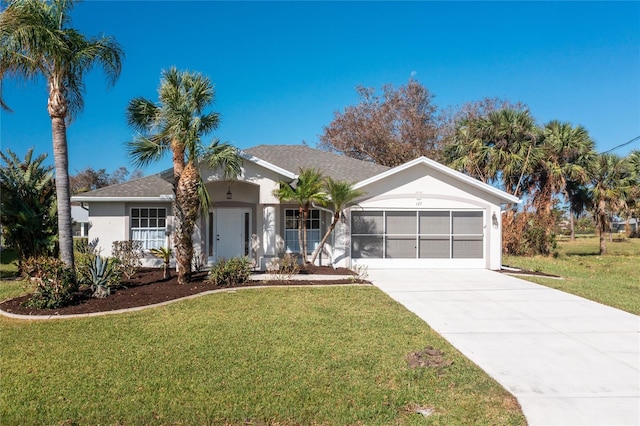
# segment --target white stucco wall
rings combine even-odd
[[[125,202],[113,202],[103,203],[93,202],[89,204],[89,221],[90,225],[88,237],[89,241],[98,238],[98,246],[103,256],[111,256],[112,242],[129,239],[128,230],[128,215],[125,211]]]

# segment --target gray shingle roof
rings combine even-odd
[[[138,179],[110,186],[79,194],[76,197],[139,197],[158,197],[162,195],[173,195],[173,188],[171,183],[162,178],[157,174],[155,174]]]
[[[324,175],[340,181],[357,183],[390,169],[385,166],[378,165],[301,145],[261,145],[242,151],[246,153],[298,175],[300,168],[314,168],[321,171]],[[172,184],[160,176],[167,172],[161,173],[79,194],[74,197],[74,201],[81,201],[84,197],[116,198],[120,197],[127,198],[157,197],[173,194]]]
[[[340,181],[355,183],[371,177],[388,170],[388,167],[375,164],[333,153],[316,149],[301,145],[260,145],[242,151],[298,175],[300,168],[313,168],[321,171],[324,175]]]

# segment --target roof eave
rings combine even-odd
[[[75,196],[71,197],[71,202],[169,202],[174,200],[174,194],[168,194],[152,197],[134,197],[112,196],[107,196],[103,197],[97,196],[84,197],[80,195]]]
[[[241,157],[258,165],[290,179],[295,179],[297,176],[297,174],[288,170],[284,169],[273,164],[258,157],[252,155],[242,150],[238,150],[238,153]]]

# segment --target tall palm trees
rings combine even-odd
[[[115,83],[121,71],[122,47],[111,37],[87,38],[76,30],[70,27],[70,13],[76,1],[71,0],[53,0],[49,2],[38,0],[13,0],[0,15],[0,80],[6,76],[30,80],[42,77],[46,80],[48,89],[48,112],[51,119],[58,209],[58,224],[61,259],[72,269],[74,262],[68,167],[67,125],[83,108],[84,74],[96,65],[101,65],[110,84]],[[0,97],[0,106],[8,110],[7,104]]]
[[[159,100],[157,104],[150,100],[140,97],[131,100],[126,111],[128,124],[135,130],[140,132],[134,140],[127,143],[129,154],[138,165],[143,166],[159,160],[168,152],[172,153],[175,200],[173,212],[176,220],[175,244],[178,267],[178,283],[183,284],[190,280],[193,255],[192,236],[200,208],[209,203],[206,190],[198,172],[198,160],[203,157],[212,169],[220,168],[224,179],[236,178],[241,173],[241,160],[232,146],[215,141],[206,148],[200,138],[218,127],[219,113],[204,111],[214,102],[215,88],[208,78],[199,73],[178,70],[173,68],[163,71],[159,88]]]
[[[299,211],[298,216],[298,226],[299,246],[301,251],[303,263],[307,264],[307,221],[312,202],[323,203],[327,200],[324,190],[324,180],[320,171],[313,169],[301,169],[296,182],[292,185],[282,180],[279,184],[279,188],[273,191],[274,196],[281,201],[292,201],[297,203]]]

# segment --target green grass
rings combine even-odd
[[[607,241],[608,255],[598,256],[599,244],[597,237],[582,237],[575,241],[559,240],[557,257],[521,257],[505,256],[503,262],[508,265],[558,275],[565,280],[557,280],[535,277],[524,277],[525,279],[570,293],[636,314],[640,316],[640,239],[623,239]]]
[[[207,296],[134,313],[90,318],[24,322],[0,317],[0,425],[32,424],[243,424],[409,425],[428,424],[526,424],[523,416],[513,397],[435,333],[426,324],[374,287],[336,287],[246,290]],[[409,369],[405,356],[428,345],[441,350],[454,364],[439,371],[431,368]],[[426,419],[413,411],[417,406],[432,407],[437,413]]]

